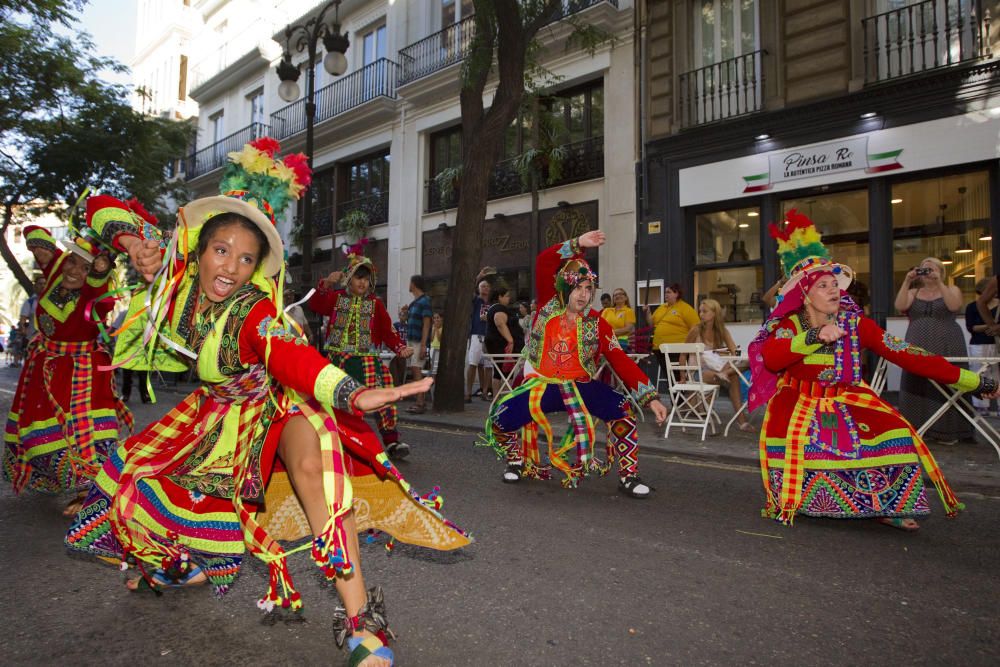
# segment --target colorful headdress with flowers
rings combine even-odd
[[[799,284],[804,280],[810,283],[821,274],[830,273],[835,277],[841,289],[846,290],[853,278],[853,271],[845,265],[833,261],[827,248],[823,245],[821,237],[813,222],[794,208],[787,212],[783,229],[772,223],[769,227],[770,235],[777,240],[779,259],[788,282],[779,291],[783,296],[797,286],[808,290],[811,284]]]
[[[564,306],[567,302],[570,294],[580,283],[588,280],[592,282],[595,292],[598,287],[598,276],[592,269],[586,259],[579,258],[569,260],[560,268],[555,277],[556,292]]]
[[[208,220],[221,213],[230,212],[242,215],[258,226],[268,239],[270,250],[260,265],[263,276],[269,278],[277,274],[283,265],[283,244],[275,226],[275,217],[283,214],[290,203],[300,198],[311,183],[311,173],[306,156],[302,154],[291,154],[279,159],[276,154],[280,147],[277,141],[269,137],[261,137],[245,145],[242,150],[228,153],[228,163],[219,185],[220,196],[201,198],[190,203],[181,209],[182,222],[189,232],[195,232]],[[195,247],[196,238],[191,238],[189,247]]]
[[[769,227],[770,234],[778,241],[778,255],[787,280],[779,291],[776,305],[749,346],[749,359],[752,375],[748,406],[751,411],[764,404],[774,395],[777,385],[777,375],[766,368],[762,354],[763,345],[782,319],[800,311],[804,306],[806,293],[821,276],[831,275],[836,279],[841,292],[841,318],[847,318],[862,311],[846,292],[853,278],[853,272],[850,267],[833,261],[812,221],[806,216],[793,209],[787,212],[783,229],[772,223]],[[845,346],[848,358],[854,358],[859,348],[851,338],[844,337],[839,345],[837,355],[843,359]],[[853,373],[858,370],[854,364],[849,370]]]
[[[347,265],[344,270],[344,283],[348,284],[351,279],[358,270],[363,267],[367,267],[370,273],[369,292],[374,292],[377,275],[377,270],[372,260],[364,254],[367,246],[369,242],[368,238],[363,238],[351,245],[344,244],[342,247],[343,252],[347,260]]]

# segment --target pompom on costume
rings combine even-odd
[[[797,513],[817,517],[902,519],[930,514],[923,478],[925,471],[935,485],[949,517],[963,508],[951,490],[924,441],[898,411],[880,398],[862,379],[861,352],[866,349],[914,373],[964,391],[992,391],[986,380],[887,333],[863,313],[846,292],[853,276],[851,269],[832,260],[811,220],[793,210],[788,212],[783,230],[771,224],[771,233],[778,241],[778,251],[788,280],[781,290],[778,303],[749,347],[752,378],[749,408],[767,405],[760,441],[761,474],[766,497],[764,515],[790,525]],[[823,277],[834,277],[840,290],[840,309],[834,324],[847,333],[831,345],[819,340],[820,327],[809,323],[806,302],[808,291]]]
[[[69,253],[60,249],[46,229],[29,225],[24,231],[26,246],[51,251],[54,257],[43,269],[46,280],[33,315],[38,332],[28,344],[26,358],[6,423],[4,436],[3,471],[17,493],[27,489],[48,493],[86,490],[118,440],[120,428],[132,428],[132,415],[116,395],[109,350],[100,339],[101,329],[114,304],[114,298],[108,298],[111,270],[100,273],[91,268],[80,287],[66,288],[65,266]],[[98,252],[88,240],[80,238],[66,243],[66,248],[90,263]]]
[[[203,384],[158,421],[123,443],[111,455],[65,539],[70,548],[134,565],[148,578],[184,579],[201,570],[220,595],[234,582],[247,549],[269,565],[269,590],[259,602],[261,609],[302,606],[285,564],[288,554],[305,550],[329,579],[351,572],[356,554],[350,552],[343,522],[356,503],[364,503],[367,511],[357,518],[358,530],[380,529],[403,541],[438,549],[456,549],[472,539],[439,514],[440,496],[419,497],[388,459],[355,405],[365,388],[310,347],[284,318],[278,285],[284,282],[283,244],[274,226],[274,213],[305,190],[309,178],[302,159],[276,159],[277,143],[265,137],[232,154],[222,180],[223,195],[199,199],[180,209],[177,229],[169,244],[110,197],[92,197],[88,202],[88,223],[103,242],[123,252],[124,237],[153,238],[163,245],[164,263],[143,299],[149,306],[138,311],[140,349],[130,352],[152,360],[188,357]],[[202,226],[220,214],[238,214],[263,231],[271,245],[248,282],[219,302],[206,302],[199,286],[195,249]],[[277,457],[279,435],[290,418],[302,414],[319,436],[323,467],[323,488],[330,519],[317,538],[288,551],[277,542],[313,535]]]
[[[536,293],[540,305],[526,347],[525,382],[495,404],[486,422],[486,441],[518,476],[540,479],[550,478],[553,467],[563,474],[562,485],[571,489],[588,473],[607,474],[616,455],[620,480],[629,489],[640,482],[638,476],[638,447],[636,422],[627,398],[607,385],[593,379],[603,356],[620,377],[636,402],[643,407],[658,397],[655,387],[621,348],[610,324],[589,306],[574,319],[571,329],[564,326],[567,301],[574,288],[588,280],[597,288],[597,276],[584,259],[578,240],[574,239],[545,249],[536,260]],[[605,421],[608,427],[607,462],[594,457],[595,417]],[[545,413],[566,412],[571,425],[558,444],[554,441],[552,427]],[[538,439],[540,429],[548,441],[548,466],[541,463]]]
[[[397,333],[383,302],[375,294],[376,270],[372,260],[364,255],[366,241],[345,248],[347,264],[344,270],[343,288],[332,287],[321,282],[308,301],[308,307],[316,314],[328,317],[329,321],[324,349],[331,362],[345,371],[358,382],[367,387],[393,387],[392,376],[380,358],[380,351],[383,345],[398,355],[406,349],[406,343]],[[391,454],[399,447],[400,437],[397,428],[397,409],[395,405],[387,405],[378,411],[378,428],[385,446]],[[351,280],[361,268],[367,269],[370,277],[368,293],[356,296],[350,290]]]

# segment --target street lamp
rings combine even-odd
[[[297,81],[301,72],[292,62],[292,52],[298,53],[307,52],[306,94],[305,99],[306,125],[306,141],[305,152],[311,170],[313,165],[315,106],[315,66],[318,50],[318,42],[321,37],[327,53],[323,61],[324,69],[332,75],[339,76],[347,70],[347,61],[345,54],[349,46],[348,37],[340,33],[339,10],[340,0],[331,0],[315,16],[304,23],[286,27],[284,50],[276,71],[281,83],[278,89],[279,97],[290,104],[299,97],[300,91]],[[312,280],[311,270],[313,237],[312,218],[312,194],[307,194],[303,201],[302,238],[302,281],[308,287]],[[331,7],[336,11],[332,26],[327,25],[324,18]]]

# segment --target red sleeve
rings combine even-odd
[[[765,342],[762,351],[765,367],[772,372],[779,373],[821,348],[821,343],[809,344],[805,341],[809,330],[799,330],[798,322],[789,316],[780,321]]]
[[[304,395],[313,396],[316,380],[320,373],[330,362],[303,339],[292,332],[280,330],[272,330],[268,340],[263,334],[276,313],[273,303],[266,299],[262,299],[251,309],[240,330],[240,349],[241,359],[246,363],[256,363],[263,360],[269,373],[282,385],[291,388]],[[266,351],[270,340],[270,351]]]
[[[372,323],[373,345],[384,345],[398,354],[406,348],[406,344],[400,337],[393,326],[391,319],[382,301],[376,297],[374,300],[374,319]]]
[[[861,317],[859,327],[859,336],[862,347],[871,350],[881,357],[911,373],[949,385],[956,384],[961,374],[961,369],[946,361],[943,357],[935,355],[890,334],[878,326],[876,322],[866,317]]]
[[[538,256],[536,262],[536,298],[540,307],[556,295],[555,286],[555,277],[560,267],[568,260],[583,257],[583,252],[576,238],[554,245],[542,251]]]
[[[611,324],[599,316],[595,310],[590,314],[598,318],[598,330],[600,345],[600,351],[614,371],[633,395],[640,405],[645,405],[654,399],[658,397],[656,389],[634,361],[623,351]]]
[[[321,287],[318,283],[316,289],[306,304],[310,310],[315,313],[324,316],[329,316],[336,305],[338,294],[344,290],[335,290],[328,287]]]

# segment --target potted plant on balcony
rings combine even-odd
[[[568,149],[563,145],[552,145],[541,148],[530,148],[514,159],[513,164],[514,169],[519,175],[525,187],[529,187],[532,174],[536,175],[538,184],[551,185],[562,178],[563,167],[568,156]]]
[[[442,206],[446,207],[453,204],[457,199],[462,169],[461,165],[453,167],[446,167],[439,172],[434,178],[439,194]]]
[[[356,242],[367,235],[370,220],[368,213],[360,209],[352,209],[345,214],[338,222],[338,229],[348,237],[352,242]]]

